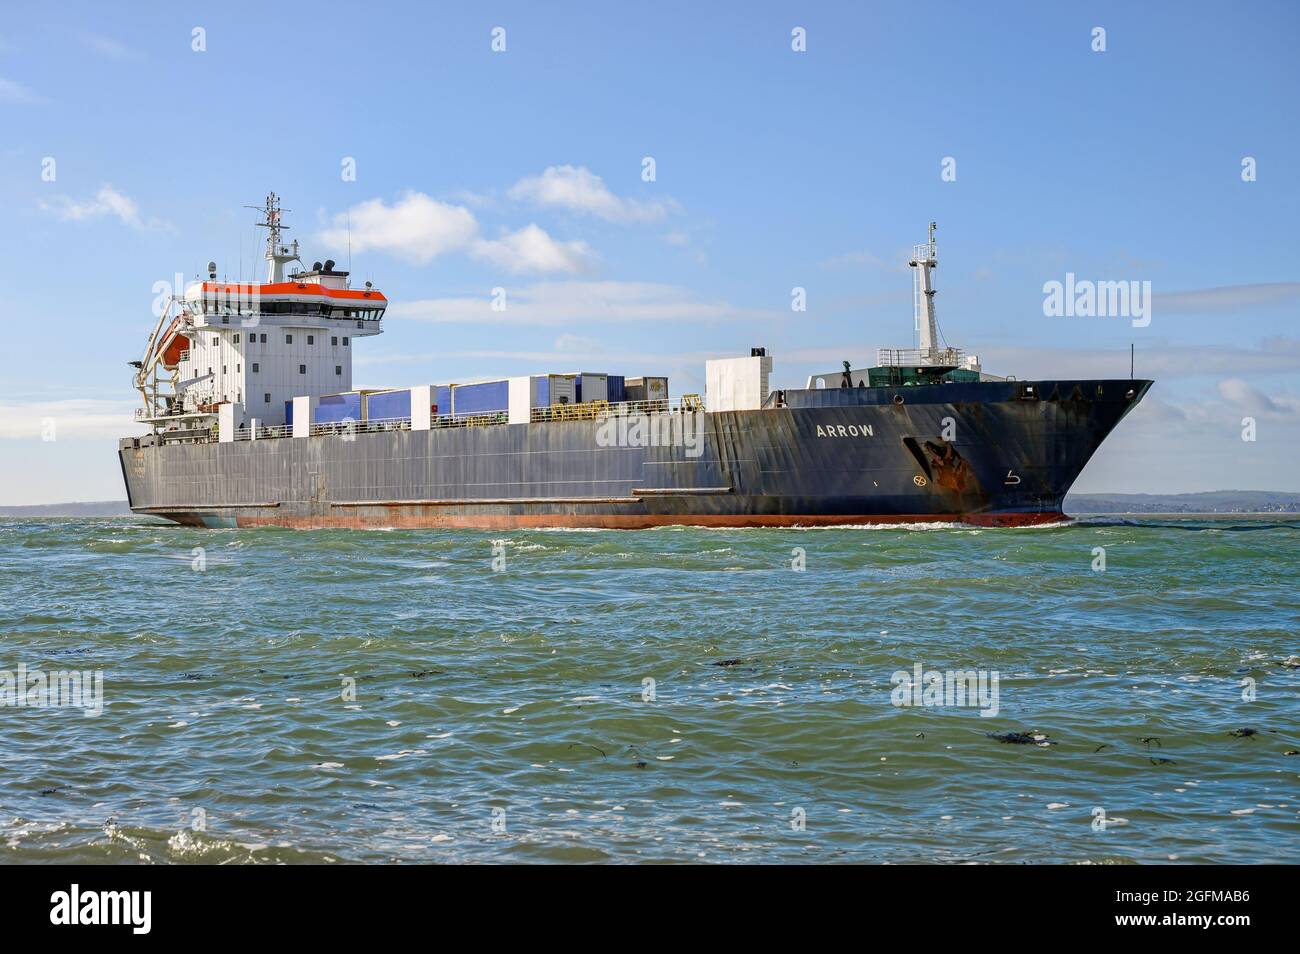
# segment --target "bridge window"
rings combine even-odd
[[[259,363],[252,363],[252,373],[259,373]]]
[[[292,344],[292,334],[285,334],[285,344]]]
[[[336,366],[335,371],[336,375],[341,375],[342,371],[342,366]]]
[[[306,364],[299,364],[299,374],[306,374]]]

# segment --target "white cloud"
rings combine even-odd
[[[81,34],[80,39],[83,45],[94,52],[107,58],[117,60],[127,60],[136,58],[136,52],[119,41],[107,36],[89,33]]]
[[[610,191],[601,178],[585,167],[563,166],[550,166],[540,175],[523,178],[508,191],[509,198],[519,201],[529,201],[540,207],[553,208],[594,216],[614,223],[652,222],[662,220],[668,213],[668,204],[661,202],[646,202],[618,197]]]
[[[425,264],[441,254],[464,249],[478,237],[478,225],[472,213],[466,208],[441,202],[419,192],[408,192],[390,206],[381,199],[371,199],[353,207],[350,212],[351,247],[356,251],[378,250],[414,264]],[[340,250],[348,246],[349,214],[340,213],[333,218],[332,227],[322,232],[319,239],[331,247]]]
[[[1300,338],[1269,337],[1256,346],[1178,345],[1155,342],[1136,350],[1135,370],[1138,377],[1158,379],[1254,375],[1300,371]],[[1087,378],[1128,377],[1129,349],[1067,349],[991,346],[972,349],[980,355],[984,369],[996,374],[1014,374],[1021,378]]]
[[[1286,394],[1271,396],[1255,388],[1240,378],[1228,378],[1219,382],[1218,387],[1219,394],[1230,404],[1242,410],[1259,416],[1284,417],[1300,415],[1300,398]]]
[[[587,270],[596,257],[585,241],[558,241],[534,223],[495,239],[481,238],[479,222],[467,207],[440,201],[420,192],[407,192],[391,205],[376,197],[352,207],[349,213],[338,213],[318,238],[329,247],[342,251],[350,243],[354,252],[379,251],[420,266],[443,254],[464,252],[514,273],[575,273]]]
[[[0,102],[7,102],[21,104],[33,104],[43,102],[42,98],[33,91],[17,82],[0,77]]]
[[[554,239],[534,223],[513,232],[507,233],[497,240],[477,240],[471,248],[474,255],[515,273],[532,272],[560,272],[572,274],[588,270],[595,257],[585,241],[560,242]]]
[[[493,311],[491,296],[429,299],[394,304],[389,309],[389,316],[441,323],[464,322],[520,323],[534,325],[568,325],[582,321],[606,323],[626,322],[709,321],[773,316],[753,310],[739,308],[727,302],[702,300],[686,289],[670,285],[641,282],[597,281],[590,282],[567,281],[542,283],[507,289],[505,311]]]
[[[1195,312],[1209,313],[1238,311],[1247,307],[1264,307],[1292,302],[1300,300],[1300,282],[1274,282],[1219,287],[1166,293],[1155,292],[1153,307],[1158,310],[1178,313]]]
[[[63,400],[25,403],[0,401],[0,439],[44,439],[53,427],[53,440],[116,437],[128,436],[139,431],[139,426],[134,420],[133,412],[134,404],[130,402],[87,399],[67,399]]]
[[[108,216],[115,217],[124,224],[139,229],[165,228],[167,224],[155,219],[144,219],[141,215],[138,204],[124,193],[109,185],[103,185],[91,200],[77,201],[65,196],[57,196],[41,203],[42,208],[55,214],[65,221],[83,221]]]

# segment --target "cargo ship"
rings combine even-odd
[[[149,433],[120,440],[119,459],[132,511],[196,527],[501,528],[550,527],[639,529],[667,525],[738,527],[960,522],[989,527],[1062,522],[1064,495],[1101,443],[1153,383],[1135,379],[1021,380],[984,373],[977,357],[940,344],[935,309],[936,226],[912,257],[916,348],[880,350],[875,365],[811,375],[803,388],[770,388],[774,357],[763,348],[706,362],[704,392],[671,396],[667,377],[574,371],[383,390],[353,389],[351,354],[361,341],[381,333],[388,299],[368,281],[359,289],[331,259],[305,267],[296,241],[286,244],[279,199],[272,193],[258,209],[267,234],[265,283],[219,281],[215,264],[182,291],[165,297],[141,359],[131,362],[142,405],[135,416]]]

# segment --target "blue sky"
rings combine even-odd
[[[948,342],[980,354],[988,371],[1020,377],[1127,375],[1129,342],[1156,387],[1086,469],[1078,491],[1300,490],[1300,348],[1297,250],[1300,5],[1292,3],[906,3],[406,4],[20,4],[0,24],[0,196],[7,226],[0,233],[0,463],[0,504],[122,497],[113,436],[132,433],[129,370],[152,326],[153,283],[213,261],[230,277],[262,269],[250,205],[278,191],[306,259],[347,259],[345,216],[352,209],[352,268],[393,300],[385,334],[357,349],[356,384],[390,386],[578,369],[670,375],[674,393],[702,390],[703,359],[765,345],[776,356],[775,386],[800,386],[810,372],[871,363],[875,348],[913,343],[907,251],[939,221],[938,316]],[[1152,323],[1135,329],[1127,318],[1047,318],[1042,285],[1070,273],[1097,281],[1151,281]],[[508,311],[494,314],[485,305],[494,286],[507,288]],[[790,310],[793,287],[807,289],[807,312]],[[1257,440],[1241,441],[1242,417],[1256,418]],[[793,28],[806,30],[806,53],[790,49]],[[492,28],[505,28],[506,51],[492,52]],[[1255,159],[1256,181],[1242,181],[1242,158]],[[55,419],[57,440],[39,439],[46,418]],[[655,159],[655,182],[642,181],[644,157]],[[1094,52],[1093,28],[1105,28],[1106,51]],[[940,178],[945,157],[955,160],[956,180]],[[206,50],[192,50],[194,28],[203,28]],[[355,182],[340,175],[347,157],[355,160]]]

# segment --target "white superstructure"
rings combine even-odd
[[[315,397],[352,390],[352,351],[354,339],[380,334],[387,298],[367,282],[363,289],[352,289],[347,271],[336,270],[334,261],[315,262],[310,270],[284,271],[289,262],[299,261],[297,243],[283,244],[279,200],[273,193],[267,197],[262,225],[269,229],[267,247],[268,281],[260,284],[217,281],[215,265],[210,265],[208,280],[195,281],[165,307],[142,361],[136,363],[136,385],[145,400],[137,418],[153,425],[155,430],[179,439],[204,433],[222,412],[238,427],[284,425],[286,402],[301,396]]]

